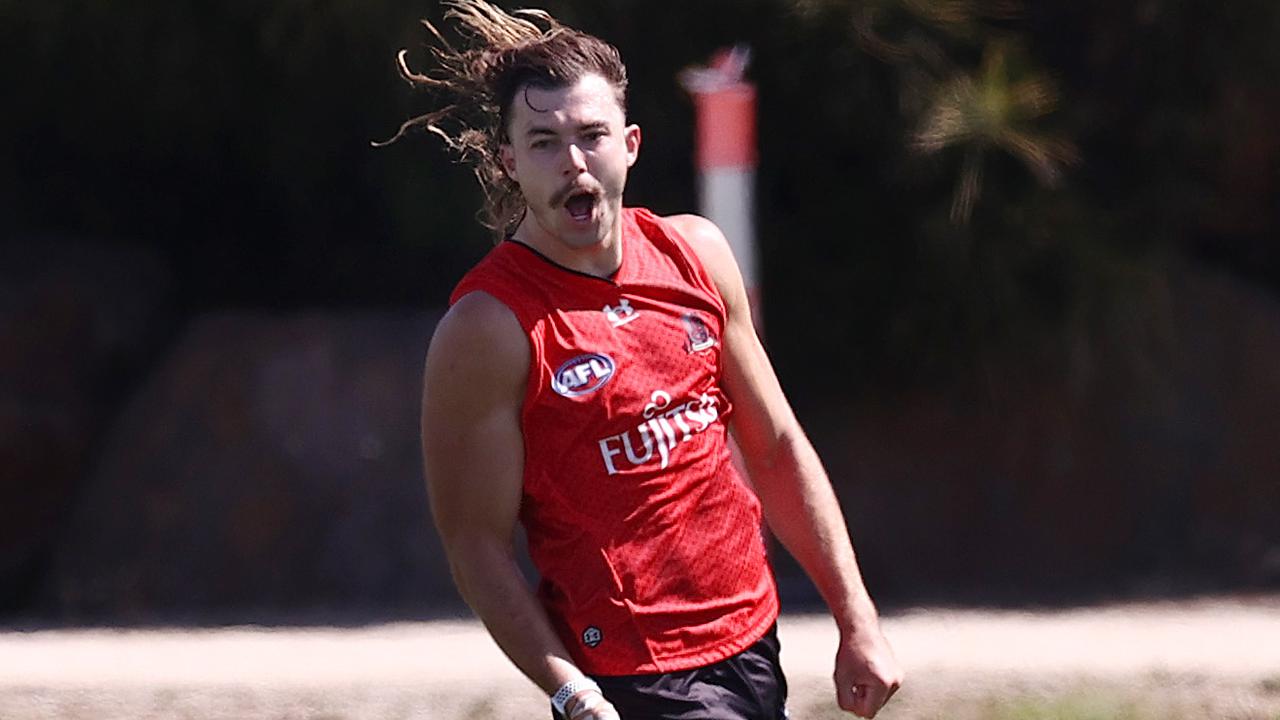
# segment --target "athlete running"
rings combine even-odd
[[[405,79],[444,93],[445,106],[400,128],[426,127],[473,163],[487,198],[487,221],[503,240],[458,284],[426,354],[421,434],[430,504],[459,590],[515,665],[550,695],[555,717],[576,720],[674,718],[774,720],[785,717],[786,684],[778,660],[776,591],[762,536],[761,515],[818,586],[840,629],[834,676],[839,706],[862,717],[873,717],[899,686],[903,677],[864,587],[841,512],[822,465],[794,416],[751,323],[743,282],[725,237],[712,222],[694,215],[663,217],[621,205],[625,181],[641,147],[641,130],[625,120],[626,71],[615,48],[537,11],[505,12],[480,0],[452,0],[445,18],[457,24],[463,47],[455,48],[434,27],[436,69],[417,75],[399,58]],[[513,558],[512,537],[521,522],[540,578],[535,593]],[[754,494],[729,459],[729,428],[743,451]]]

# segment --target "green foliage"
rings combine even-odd
[[[1278,186],[1255,176],[1247,202],[1224,183],[1223,157],[1239,157],[1243,141],[1280,163],[1280,151],[1257,131],[1243,138],[1214,119],[1240,105],[1255,125],[1260,113],[1279,119],[1276,92],[1263,89],[1262,74],[1274,70],[1280,54],[1265,38],[1277,29],[1277,7],[1254,2],[1244,9],[1205,4],[1082,5],[1075,3],[953,2],[945,0],[792,0],[803,35],[826,45],[823,55],[847,59],[849,70],[823,73],[823,83],[842,89],[839,118],[817,114],[824,128],[847,127],[846,135],[822,133],[823,142],[848,138],[849,146],[829,149],[828,158],[856,158],[856,170],[883,181],[867,185],[839,177],[824,195],[839,197],[839,218],[821,217],[824,242],[849,245],[802,252],[793,277],[805,277],[818,257],[822,298],[817,307],[864,307],[841,328],[824,328],[833,345],[824,349],[883,388],[922,384],[950,386],[959,375],[1014,362],[1069,372],[1088,336],[1101,336],[1125,347],[1131,339],[1114,319],[1118,313],[1139,316],[1139,326],[1162,326],[1161,290],[1171,258],[1195,249],[1204,237],[1242,214],[1212,209],[1248,204],[1257,234],[1280,223],[1274,200]],[[1249,248],[1275,247],[1256,234]],[[1259,23],[1251,29],[1241,24],[1246,16]],[[1142,366],[1145,349],[1132,360]],[[1280,269],[1274,253],[1269,268]]]
[[[390,3],[318,2],[245,3],[117,3],[94,0],[84,3],[29,4],[9,9],[15,23],[6,26],[9,48],[30,60],[20,76],[6,63],[16,95],[2,147],[19,210],[7,219],[15,231],[57,232],[157,245],[170,251],[195,302],[272,302],[291,298],[360,296],[347,283],[378,287],[378,278],[354,278],[348,264],[367,259],[367,247],[393,243],[412,255],[425,227],[451,228],[465,237],[470,217],[453,212],[463,191],[447,181],[447,164],[424,175],[407,163],[394,164],[369,148],[369,141],[393,127],[406,106],[391,66],[397,36],[411,33],[416,12]],[[404,196],[411,178],[416,178],[417,198]]]
[[[1036,122],[1050,111],[1057,102],[1056,92],[1045,76],[1033,74],[1028,77],[1015,77],[1013,67],[1025,66],[1025,54],[1002,42],[993,42],[985,49],[981,65],[973,76],[958,74],[931,92],[932,100],[915,139],[916,148],[925,153],[934,153],[950,147],[960,148],[964,156],[950,213],[951,221],[959,223],[968,222],[980,193],[985,154],[993,150],[999,150],[1022,162],[1039,181],[1050,187],[1057,183],[1063,165],[1074,161],[1077,155],[1070,143],[1047,136],[1035,128]]]
[[[950,382],[999,355],[1057,363],[1119,308],[1152,296],[1166,262],[1207,242],[1231,265],[1280,287],[1280,252],[1274,248],[1277,144],[1280,4],[1259,0],[1230,3],[1016,3],[1011,0],[756,0],[650,4],[634,0],[545,2],[552,14],[618,44],[631,70],[631,114],[645,129],[645,143],[627,199],[668,213],[694,210],[691,107],[674,80],[678,71],[730,43],[747,42],[755,52],[750,75],[760,87],[759,215],[769,336],[776,360],[799,393],[854,393]],[[163,247],[177,266],[187,304],[440,303],[459,274],[489,246],[473,215],[480,199],[469,174],[427,137],[376,151],[368,146],[431,104],[398,81],[392,64],[396,50],[408,47],[415,68],[426,62],[418,14],[439,15],[435,5],[331,0],[28,3],[0,0],[0,43],[21,61],[0,64],[9,102],[0,122],[0,232],[39,235],[50,231]],[[844,370],[833,379],[804,371],[815,355]]]

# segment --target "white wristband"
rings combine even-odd
[[[552,696],[551,701],[557,712],[566,717],[565,703],[572,697],[579,692],[589,689],[599,692],[600,689],[596,682],[586,677],[570,681],[561,686]]]

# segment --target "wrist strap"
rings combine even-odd
[[[578,679],[570,681],[561,686],[553,695],[551,699],[554,709],[563,716],[567,716],[565,708],[565,703],[572,697],[579,692],[589,689],[600,692],[600,689],[596,682],[587,677],[583,677]]]

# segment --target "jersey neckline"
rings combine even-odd
[[[628,266],[628,248],[632,243],[627,241],[628,231],[634,236],[639,229],[635,222],[632,210],[628,208],[622,208],[623,231],[620,237],[620,241],[622,245],[622,257],[618,268],[607,277],[602,277],[568,267],[552,259],[542,252],[525,242],[517,239],[511,233],[505,237],[504,241],[526,249],[554,269],[588,279],[602,282],[617,287],[621,285],[624,271]]]

